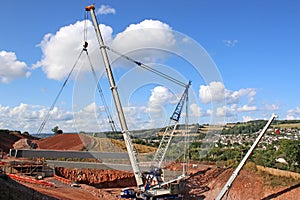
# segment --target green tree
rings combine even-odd
[[[300,161],[300,141],[294,140],[282,140],[280,143],[280,147],[278,152],[278,155],[281,154],[285,155],[285,158],[289,165],[289,170],[299,172],[300,170],[300,165],[299,167]]]
[[[60,129],[58,128],[60,127],[56,126],[52,129],[52,133],[53,131],[55,135],[60,134],[62,134],[64,132]]]
[[[22,133],[23,135],[28,136],[30,135],[28,131],[26,131]]]

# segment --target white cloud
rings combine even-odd
[[[55,126],[59,126],[64,132],[71,132],[84,130],[85,131],[94,131],[111,130],[107,119],[102,106],[98,106],[94,103],[92,103],[78,111],[73,112],[60,107],[54,107],[50,114],[49,118],[42,132],[46,132],[51,133],[51,129]],[[28,130],[31,134],[37,132],[49,110],[49,108],[30,104],[21,103],[18,105],[13,107],[5,106],[0,105],[0,123],[2,129],[19,130],[23,132]]]
[[[248,100],[248,103],[251,104],[254,102],[254,98],[256,94],[256,89],[252,88],[243,88],[237,91],[231,91],[226,89],[225,91],[226,95],[226,103],[228,104],[232,104],[237,103],[239,102],[241,97],[246,96],[247,96]]]
[[[0,81],[3,83],[8,83],[13,80],[19,78],[25,77],[29,77],[30,76],[30,72],[28,71],[27,66],[25,62],[18,61],[16,54],[13,52],[7,52],[2,50],[1,52],[0,50]]]
[[[193,117],[204,117],[211,116],[212,112],[211,110],[206,110],[206,111],[201,108],[201,107],[194,103],[190,105],[190,113],[191,111],[190,116]]]
[[[201,85],[199,91],[199,97],[203,103],[208,104],[206,103],[215,102],[219,102],[226,101],[227,104],[234,104],[239,102],[241,98],[241,97],[246,96],[248,101],[248,104],[252,104],[254,102],[254,98],[256,94],[256,89],[252,88],[243,88],[237,91],[231,91],[225,88],[224,84],[221,82],[210,82],[209,85]]]
[[[252,120],[254,119],[250,116],[242,116],[243,122],[247,122]]]
[[[116,14],[116,10],[110,6],[108,5],[101,5],[101,7],[96,11],[96,15],[101,15],[112,14]]]
[[[157,118],[155,122],[154,123],[152,119],[149,119],[149,116],[147,112],[147,108],[143,106],[127,106],[123,108],[127,123],[130,130],[135,130],[142,129],[153,128],[158,119]]]
[[[235,115],[236,111],[236,104],[232,105],[230,107],[226,106],[218,107],[216,111],[216,116],[219,117],[231,117]]]
[[[96,103],[92,103],[88,105],[84,108],[84,112],[85,111],[89,113],[95,112],[97,110],[97,106]]]
[[[172,30],[169,25],[157,20],[153,20],[145,20],[137,24],[132,24],[127,27],[124,31],[118,34],[114,39],[112,43],[112,47],[118,51],[124,54],[135,51],[133,56],[141,61],[146,62],[153,62],[158,59],[163,59],[165,56],[163,52],[157,52],[158,49],[171,49],[175,47],[176,41],[172,32]],[[155,49],[151,50],[148,49]]]
[[[106,44],[112,48],[123,54],[130,52],[135,52],[134,57],[140,61],[145,62],[152,62],[158,59],[165,59],[165,54],[156,49],[167,49],[174,48],[176,42],[170,26],[157,20],[145,20],[137,24],[131,24],[121,33],[117,34],[114,39],[112,36],[113,31],[111,27],[101,24],[99,25],[101,32]],[[49,79],[60,80],[67,76],[74,64],[82,48],[83,43],[82,38],[84,31],[85,21],[77,21],[79,22],[62,27],[54,34],[46,34],[39,45],[41,48],[43,53],[42,60],[36,63],[33,68],[41,67]],[[87,21],[86,25],[89,45],[88,49],[93,65],[98,66],[102,64],[102,59],[99,59],[99,47],[93,26],[91,21]],[[90,71],[89,63],[87,61],[86,57],[84,56],[85,59],[80,59],[74,73]],[[116,56],[115,54],[111,54],[112,56]]]
[[[30,131],[30,133],[36,133],[41,124],[45,117],[48,112],[47,108],[35,105],[32,105],[21,103],[19,105],[14,107],[4,106],[0,105],[0,124],[2,124],[2,128],[13,130]],[[72,120],[72,113],[59,108],[55,107],[51,113],[48,124],[46,124],[44,131],[47,132],[51,132],[51,128],[52,128],[59,123]]]
[[[166,103],[170,103],[173,102],[174,98],[176,98],[169,90],[168,88],[161,86],[157,86],[151,91],[151,95],[148,101],[147,105],[147,112],[154,113],[158,113],[162,111],[163,107]]]
[[[265,109],[268,110],[274,111],[279,110],[280,106],[276,104],[265,104]]]
[[[296,107],[296,108],[288,110],[287,112],[286,119],[290,120],[299,119],[300,119],[300,107]]]
[[[68,75],[76,61],[82,48],[83,43],[82,39],[84,28],[85,21],[79,21],[74,24],[69,25],[61,28],[54,34],[46,34],[43,39],[39,45],[41,48],[43,53],[43,57],[41,61],[37,62],[34,66],[34,68],[41,67],[49,79],[53,79],[58,80],[62,79]],[[88,21],[86,25],[87,31],[89,32],[86,34],[93,37],[89,38],[89,49],[98,48],[98,43],[95,36],[94,30],[90,21]],[[86,59],[80,59],[75,70],[75,74],[81,70],[83,71],[90,71],[90,67],[88,62],[86,56],[82,56]],[[100,25],[104,40],[111,40],[112,30],[109,26]],[[94,53],[90,53],[91,60],[98,60],[100,63],[99,59],[92,59],[95,57],[99,57],[99,53],[98,51]]]
[[[223,83],[219,82],[212,82],[208,84],[210,85],[201,85],[199,91],[199,97],[202,101],[202,102],[206,104],[210,102],[220,102],[225,100],[225,87]]]
[[[257,107],[255,106],[243,105],[243,106],[237,109],[237,111],[242,112],[246,112],[253,111],[257,110]]]
[[[236,40],[223,40],[223,43],[228,47],[234,47],[238,42],[238,40],[234,39]]]
[[[191,104],[190,106],[191,114],[190,115],[194,117],[198,117],[202,116],[202,111],[201,107],[200,107],[196,104]]]

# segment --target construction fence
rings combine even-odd
[[[260,171],[262,171],[276,176],[287,177],[292,178],[296,180],[300,180],[300,174],[298,173],[282,170],[277,169],[273,168],[266,167],[257,165],[257,169]]]

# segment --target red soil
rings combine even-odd
[[[15,131],[4,130],[0,130],[0,148],[6,153],[10,152],[9,151],[9,149],[13,148],[14,143],[21,139],[38,140],[38,138],[28,135],[20,134],[19,132]]]
[[[36,142],[38,145],[38,149],[43,149],[62,150],[76,150],[80,151],[85,149],[84,148],[85,144],[90,143],[90,138],[87,136],[80,134],[60,134],[54,136],[43,139],[36,141]]]
[[[98,188],[117,188],[121,187],[122,188],[135,186],[136,184],[135,178],[133,173],[124,171],[112,170],[90,169],[75,169],[77,170],[60,167],[59,167],[54,171],[56,171],[56,175],[66,178],[74,182],[87,184],[88,185],[94,186]]]

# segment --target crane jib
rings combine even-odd
[[[183,106],[184,106],[184,103],[188,95],[188,90],[191,83],[190,81],[186,86],[186,88],[182,96],[175,109],[171,117],[170,118],[175,121],[178,122],[180,118]]]

